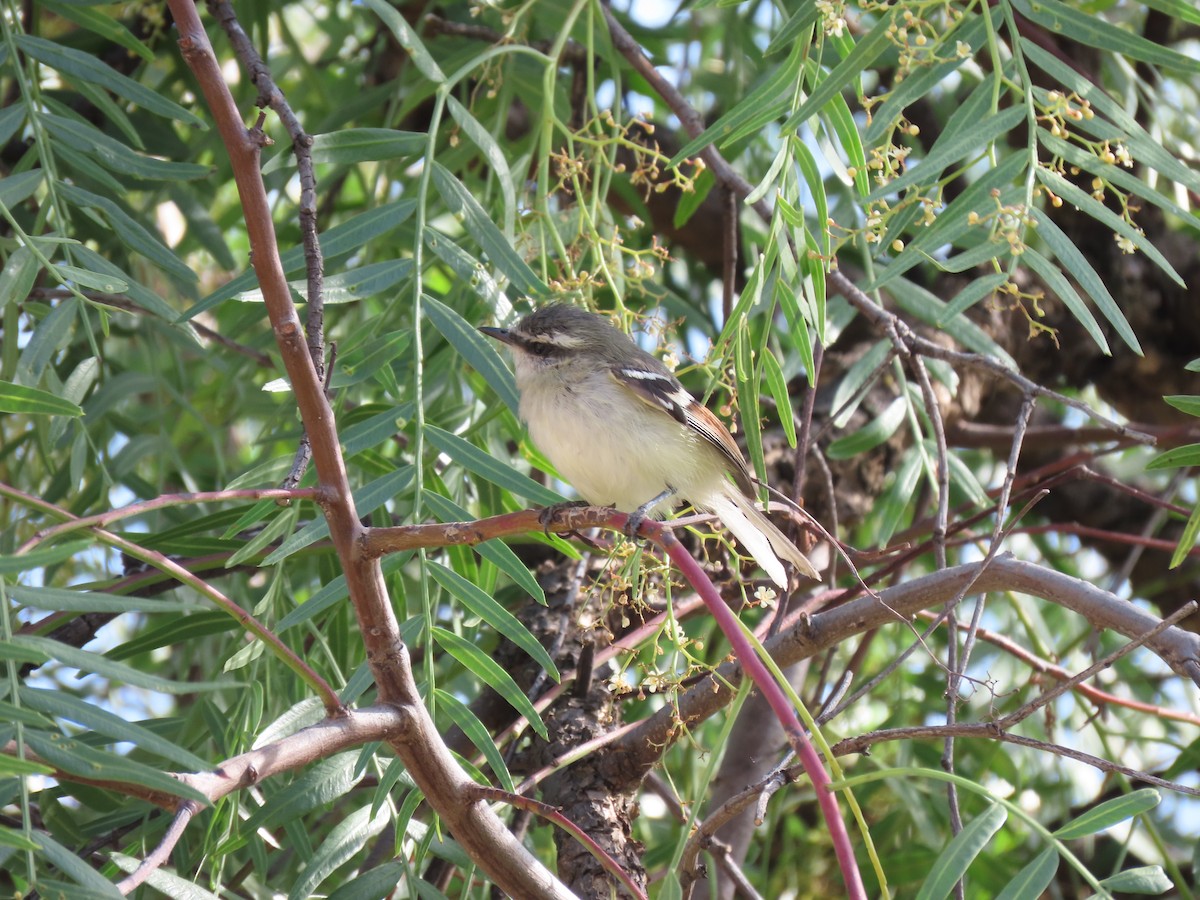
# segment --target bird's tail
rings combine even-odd
[[[781,560],[792,563],[801,574],[818,581],[822,577],[800,550],[770,521],[753,500],[738,492],[731,490],[719,498],[708,500],[707,506],[776,584],[786,590],[787,578]]]

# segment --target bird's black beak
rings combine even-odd
[[[516,337],[510,330],[506,329],[488,326],[477,328],[480,332],[501,342],[507,344],[512,345],[518,342]]]

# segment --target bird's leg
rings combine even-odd
[[[652,509],[663,501],[673,497],[676,493],[676,489],[669,485],[665,490],[630,513],[625,529],[625,535],[631,539],[635,539],[638,531]]]

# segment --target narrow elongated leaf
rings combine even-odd
[[[878,446],[889,439],[905,418],[906,402],[903,397],[896,397],[879,416],[852,434],[834,441],[827,449],[826,454],[830,459],[847,459]]]
[[[380,128],[350,128],[329,133],[314,135],[310,153],[314,163],[348,165],[366,161],[377,161],[409,157],[421,154],[427,145],[428,136],[422,133]],[[292,151],[288,149],[273,157],[263,168],[263,173],[268,174],[291,164],[294,158]]]
[[[429,562],[429,572],[437,582],[472,613],[523,650],[546,671],[555,682],[561,680],[558,671],[550,655],[521,622],[487,593],[451,569],[436,562]]]
[[[993,88],[990,82],[982,82],[951,116],[942,132],[926,156],[895,179],[878,187],[868,196],[868,200],[898,192],[914,184],[929,186],[934,184],[947,167],[983,150],[993,141],[1009,132],[1025,118],[1024,107],[1016,106],[993,113],[991,107],[993,100]]]
[[[919,447],[913,446],[906,451],[892,485],[880,501],[873,506],[872,517],[878,522],[876,540],[879,546],[886,546],[902,521],[905,511],[910,509],[921,474],[924,470],[922,453]]]
[[[494,342],[482,335],[475,326],[465,320],[459,313],[432,297],[426,295],[422,300],[426,315],[442,335],[474,369],[480,373],[514,415],[518,413],[519,399],[512,374],[504,364]]]
[[[517,202],[513,177],[507,161],[495,139],[471,113],[451,95],[447,97],[447,106],[453,118],[483,154],[487,161],[491,175],[495,177],[500,189],[504,205],[504,233],[509,236],[513,235]]]
[[[991,294],[1002,285],[1008,281],[1008,275],[1004,273],[993,273],[976,279],[960,291],[947,306],[935,324],[939,327],[943,327],[956,317],[978,302]]]
[[[96,272],[67,264],[59,263],[54,265],[54,272],[65,282],[71,282],[81,287],[108,293],[124,293],[129,287],[127,282],[114,276]]]
[[[384,237],[407,220],[416,208],[416,200],[405,199],[385,204],[357,215],[331,228],[321,236],[320,243],[323,255],[327,261],[344,253],[354,251]],[[249,269],[191,307],[179,320],[186,321],[245,291],[257,288],[257,278],[253,270]],[[298,246],[281,253],[281,263],[287,276],[303,270],[305,263],[303,247]]]
[[[474,546],[476,552],[506,574],[541,605],[546,605],[545,593],[529,570],[512,549],[500,539],[493,539]],[[447,498],[427,490],[423,495],[424,501],[442,522],[467,521],[473,518],[470,513]]]
[[[1059,857],[1056,848],[1050,847],[1043,851],[1030,863],[1023,868],[1004,888],[995,900],[1023,900],[1040,897],[1052,881],[1059,865]]]
[[[83,778],[131,783],[176,796],[194,800],[205,806],[208,801],[203,794],[183,782],[160,770],[117,754],[98,750],[78,740],[59,735],[47,735],[31,729],[25,732],[25,742],[34,753],[60,770]]]
[[[347,751],[318,761],[288,785],[270,796],[265,804],[247,818],[246,827],[252,829],[265,827],[272,829],[292,819],[297,819],[312,810],[331,802],[348,793],[362,778],[363,773],[356,771],[357,751]]]
[[[1110,891],[1134,894],[1156,895],[1171,891],[1175,886],[1159,865],[1137,867],[1123,871],[1100,881],[1100,885]]]
[[[400,492],[412,479],[412,466],[404,466],[377,479],[353,492],[353,499],[360,514],[376,509]],[[280,546],[265,558],[260,565],[266,567],[281,561],[296,552],[328,536],[329,526],[324,516],[320,516],[295,532],[282,542]]]
[[[197,282],[197,275],[158,237],[132,218],[113,201],[74,185],[60,184],[57,189],[72,203],[82,208],[95,210],[103,216],[121,241],[131,249],[145,257],[165,272],[185,283]]]
[[[440,689],[435,689],[435,693],[437,708],[447,714],[458,728],[466,735],[483,755],[504,790],[515,792],[515,787],[502,755],[497,748],[490,734],[473,712],[454,695]]]
[[[458,635],[438,626],[433,626],[431,630],[435,641],[473,674],[491,687],[527,720],[537,733],[544,739],[548,737],[545,725],[533,705],[509,674],[489,656],[477,647]]]
[[[19,34],[14,38],[19,48],[33,58],[66,76],[99,85],[157,115],[183,122],[191,126],[206,130],[206,123],[182,107],[142,84],[119,73],[93,56],[78,50],[27,34]]]
[[[43,176],[43,169],[35,169],[15,174],[0,179],[0,206],[9,209],[16,207],[32,195],[41,184]]]
[[[996,8],[985,8],[982,14],[972,16],[959,23],[959,28],[945,38],[952,36],[966,45],[972,51],[964,57],[957,57],[929,66],[922,67],[898,84],[893,83],[883,103],[873,110],[871,120],[864,133],[864,142],[872,146],[882,139],[906,107],[944,82],[948,76],[962,66],[982,45],[987,35],[983,14],[1000,15]]]
[[[1027,38],[1021,37],[1020,46],[1025,55],[1065,87],[1091,103],[1092,107],[1117,126],[1126,136],[1130,148],[1138,160],[1150,165],[1165,176],[1196,191],[1200,191],[1200,172],[1195,171],[1169,152],[1153,137],[1115,100],[1100,87]],[[1187,213],[1176,213],[1186,218]]]
[[[237,688],[238,682],[174,681],[150,674],[111,659],[104,655],[76,648],[51,639],[28,635],[15,635],[10,640],[0,643],[0,648],[9,647],[28,652],[43,662],[52,659],[86,673],[91,673],[126,684],[164,693],[176,694]]]
[[[880,287],[909,269],[928,260],[939,247],[956,243],[974,227],[970,223],[970,212],[985,215],[995,210],[997,202],[1003,202],[1005,189],[1012,189],[1014,182],[1026,169],[1027,159],[1021,154],[1011,154],[971,183],[927,228],[920,229],[896,259],[883,270],[868,289]],[[994,258],[1004,258],[1010,253],[1008,242],[997,242]],[[1000,199],[993,196],[995,189],[1001,192]]]
[[[778,411],[779,419],[790,447],[795,449],[797,441],[794,413],[788,391],[787,382],[779,362],[769,348],[765,348],[763,355],[763,374]]]
[[[433,163],[432,179],[439,193],[451,212],[460,217],[466,230],[477,243],[494,266],[508,278],[514,288],[528,295],[545,296],[549,294],[549,290],[512,246],[492,221],[490,216],[461,182],[441,164]]]
[[[19,555],[0,555],[0,575],[27,572],[57,564],[93,546],[93,542],[86,540],[77,540],[51,546],[43,546]]]
[[[147,62],[153,62],[155,58],[154,52],[130,32],[128,28],[117,18],[90,7],[57,0],[39,0],[40,5],[57,15],[133,52]]]
[[[198,772],[211,768],[211,763],[142,726],[62,691],[19,687],[21,703],[28,707],[78,724],[118,742],[129,742],[143,750],[154,753],[183,767]]]
[[[43,390],[0,380],[0,412],[29,415],[62,415],[78,417],[83,415],[83,409],[76,404]]]
[[[146,884],[172,900],[222,900],[218,895],[203,889],[192,882],[164,868],[156,868],[147,875]],[[128,874],[136,870],[144,861],[119,853],[110,853],[109,860],[124,872]]]
[[[366,4],[378,15],[393,33],[401,46],[406,51],[423,76],[431,82],[439,84],[447,80],[437,63],[421,41],[415,30],[408,23],[397,9],[383,0],[366,0]]]
[[[316,893],[316,889],[326,878],[352,858],[372,838],[381,832],[391,820],[391,810],[383,808],[373,815],[369,806],[353,811],[333,827],[307,864],[288,894],[289,900],[305,900]]]
[[[1036,177],[1054,192],[1093,218],[1109,227],[1115,232],[1128,240],[1182,287],[1186,285],[1175,269],[1150,241],[1136,229],[1110,210],[1101,202],[1054,171],[1040,167],[1035,170]]]
[[[121,900],[124,896],[113,883],[103,876],[73,851],[59,843],[47,833],[43,831],[35,831],[32,838],[39,846],[40,853],[51,863],[83,889],[98,898],[110,898]],[[38,886],[41,893],[46,893],[46,885],[40,877]]]
[[[1154,808],[1161,802],[1161,796],[1157,790],[1150,788],[1144,788],[1106,801],[1081,814],[1054,831],[1054,836],[1061,840],[1071,840],[1098,833]]]
[[[497,321],[505,321],[512,314],[513,306],[487,267],[479,260],[467,253],[452,240],[431,228],[427,228],[425,234],[425,243],[439,259],[446,263],[462,283],[470,287],[488,305]]]
[[[888,287],[888,291],[899,306],[905,311],[932,325],[944,319],[946,304],[927,290],[901,277]],[[958,317],[947,321],[941,326],[943,330],[966,348],[997,359],[1014,370],[1018,367],[1008,354],[976,325],[965,317]]]
[[[1106,21],[1102,15],[1079,10],[1057,0],[1012,0],[1012,6],[1029,19],[1056,34],[1067,35],[1072,40],[1100,49],[1152,64],[1187,72],[1200,73],[1200,60],[1186,56],[1145,38],[1133,31],[1117,27]]]
[[[550,505],[561,502],[564,498],[559,494],[539,484],[502,461],[496,459],[464,439],[458,436],[431,425],[426,425],[426,435],[433,446],[469,471],[532,502]]]
[[[1093,315],[1060,270],[1051,262],[1032,248],[1027,248],[1021,258],[1029,268],[1038,275],[1051,291],[1060,298],[1074,317],[1094,341],[1105,355],[1111,356],[1111,350]]]
[[[158,159],[138,153],[134,149],[107,135],[91,124],[45,112],[41,118],[51,135],[57,139],[94,158],[111,171],[145,180],[194,180],[208,176],[212,170],[209,166]]]
[[[958,881],[964,876],[969,866],[990,841],[992,837],[1006,821],[1007,811],[999,804],[991,804],[983,813],[975,818],[950,842],[934,864],[929,876],[917,894],[918,900],[941,900],[949,895]]]
[[[1141,346],[1128,321],[1100,277],[1075,244],[1042,210],[1033,210],[1033,218],[1038,224],[1038,234],[1055,255],[1087,293],[1130,350],[1141,356]]]
[[[42,265],[28,247],[19,247],[10,256],[0,274],[0,311],[12,303],[19,303],[25,300],[35,284]]]
[[[848,55],[824,77],[801,106],[787,118],[781,127],[782,132],[794,130],[828,103],[834,96],[852,85],[865,69],[872,64],[891,43],[888,30],[892,23],[892,15],[881,16],[870,31],[856,42],[853,51]]]
[[[700,134],[691,140],[669,161],[668,166],[676,166],[714,142],[721,142],[747,130],[758,130],[784,112],[794,90],[804,57],[804,47],[796,41],[784,63],[771,69],[750,89],[746,95]]]

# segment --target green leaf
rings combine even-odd
[[[1030,863],[1023,868],[1004,888],[995,900],[1026,900],[1040,897],[1052,881],[1059,865],[1059,857],[1056,848],[1050,847],[1043,851]]]
[[[7,641],[0,641],[0,651],[12,648],[33,656],[43,662],[53,659],[65,665],[132,686],[169,694],[180,694],[236,688],[238,683],[233,681],[221,682],[188,681],[178,682],[156,676],[115,661],[103,655],[75,648],[51,639],[27,635],[16,635]]]
[[[1187,466],[1200,465],[1200,444],[1191,444],[1167,450],[1145,466],[1148,471],[1160,469]]]
[[[509,546],[499,539],[493,539],[473,546],[474,550],[484,559],[490,562],[512,579],[514,583],[532,597],[541,605],[546,605],[545,593],[540,585],[517,555]],[[469,521],[473,518],[469,512],[445,497],[430,491],[425,491],[422,496],[424,501],[442,522]]]
[[[318,887],[327,877],[355,856],[368,841],[380,833],[390,822],[391,810],[383,807],[372,817],[370,806],[365,806],[350,813],[332,828],[293,885],[288,895],[289,900],[305,900],[315,894]],[[374,6],[378,0],[366,0]]]
[[[519,399],[512,374],[504,364],[492,341],[481,334],[475,326],[468,322],[457,312],[431,296],[425,295],[422,299],[426,315],[442,335],[473,369],[479,373],[515,416],[518,412]]]
[[[922,453],[919,447],[913,446],[905,451],[900,467],[896,470],[894,482],[881,499],[873,508],[873,518],[878,522],[876,539],[877,545],[885,548],[902,521],[905,511],[910,508],[921,475],[924,470]]]
[[[983,850],[1006,820],[1008,812],[999,804],[989,804],[986,810],[970,822],[953,839],[939,856],[917,895],[918,900],[941,900],[949,895],[958,881],[962,879],[970,865]]]
[[[521,622],[487,593],[451,569],[431,560],[428,570],[435,580],[473,614],[527,653],[536,662],[540,665],[555,682],[561,681],[558,671],[549,654]]]
[[[798,138],[793,138],[791,142],[796,162],[810,193],[813,206],[816,208],[816,223],[826,223],[829,217],[827,197],[820,168],[814,155],[806,143]],[[819,254],[826,259],[831,256],[830,239],[830,228],[822,226],[816,229],[820,239]]]
[[[1196,416],[1200,417],[1200,396],[1190,395],[1170,395],[1162,397],[1166,403],[1190,416]]]
[[[488,306],[499,321],[506,318],[512,313],[512,305],[491,273],[483,263],[458,246],[456,242],[431,228],[425,228],[425,242],[435,255],[445,263],[464,285],[473,290]]]
[[[17,691],[24,706],[77,724],[119,742],[127,742],[195,772],[205,771],[211,768],[211,763],[164,738],[147,728],[116,715],[103,708],[60,690],[44,690],[21,686]]]
[[[0,180],[0,207],[11,210],[23,202],[33,194],[41,184],[43,176],[43,170],[39,168],[7,176]]]
[[[793,450],[797,445],[797,438],[795,426],[795,419],[788,391],[787,382],[779,362],[769,347],[764,349],[762,360],[763,364],[763,374],[766,379],[769,390],[778,410],[779,418],[789,445]]]
[[[472,473],[534,503],[551,505],[562,502],[564,498],[559,494],[541,485],[458,436],[432,425],[426,425],[426,435],[433,446]]]
[[[1102,313],[1130,348],[1139,355],[1143,355],[1141,347],[1131,327],[1099,276],[1076,246],[1042,210],[1034,210],[1034,217],[1038,224],[1038,233],[1068,270],[1084,288],[1096,303]],[[1098,342],[1107,355],[1106,344]],[[1054,290],[1059,293],[1057,286]]]
[[[81,407],[44,390],[32,388],[6,381],[0,381],[0,412],[27,415],[63,415],[77,417],[84,415]]]
[[[506,276],[516,290],[531,296],[545,296],[549,294],[549,290],[512,246],[492,221],[490,216],[467,188],[442,165],[434,162],[432,172],[432,179],[439,193],[451,212],[461,218],[464,228],[478,244],[493,265]]]
[[[125,292],[129,286],[127,282],[113,276],[95,272],[68,264],[59,263],[54,265],[55,274],[64,282],[72,282],[78,286],[112,294]]]
[[[892,15],[886,14],[881,16],[870,31],[856,42],[853,50],[823,78],[801,106],[785,120],[780,130],[786,133],[795,129],[821,109],[840,92],[853,84],[860,74],[876,60],[890,44],[889,28],[892,23]]]
[[[366,0],[366,4],[382,19],[384,23],[393,33],[402,48],[407,52],[418,69],[427,80],[440,84],[447,79],[432,56],[422,43],[416,32],[403,17],[397,9],[383,0]]]
[[[416,200],[405,199],[388,203],[359,214],[331,228],[320,237],[320,245],[326,261],[342,254],[354,251],[382,239],[408,219],[416,208]],[[244,292],[257,289],[257,278],[253,269],[249,269],[203,299],[179,318],[186,321]],[[304,248],[298,246],[281,253],[281,261],[285,274],[289,276],[305,268]]]
[[[113,884],[73,851],[54,840],[48,833],[41,831],[34,831],[33,838],[38,845],[42,856],[82,888],[99,898],[112,898],[120,900],[125,896]],[[41,893],[46,894],[46,888],[43,880],[39,878],[39,888]]]
[[[68,589],[12,584],[6,586],[7,594],[18,602],[32,609],[56,611],[114,613],[119,614],[130,612],[160,613],[172,613],[195,610],[197,604],[180,601],[171,601],[135,596],[124,596],[81,589]]]
[[[357,510],[361,515],[380,507],[406,487],[413,477],[412,467],[407,465],[386,474],[353,492],[352,496]],[[302,549],[329,536],[329,527],[326,519],[322,514],[284,540],[279,546],[259,564],[263,568],[276,564]]]
[[[1053,832],[1054,836],[1060,840],[1071,840],[1098,833],[1127,820],[1157,807],[1161,800],[1160,793],[1156,789],[1145,788],[1108,800],[1077,816]]]
[[[1183,287],[1185,283],[1175,269],[1150,241],[1134,227],[1110,210],[1100,201],[1054,171],[1039,167],[1034,171],[1038,180],[1064,199],[1099,222],[1106,225],[1118,234],[1126,238],[1138,249],[1154,262],[1178,284]]]
[[[190,163],[182,163],[158,159],[138,153],[134,149],[107,135],[91,124],[44,112],[41,118],[51,135],[71,147],[94,158],[111,171],[145,180],[167,180],[184,181],[204,178],[211,174],[212,167]]]
[[[1165,893],[1175,887],[1161,867],[1154,865],[1138,867],[1120,872],[1099,882],[1101,886],[1112,892],[1153,895]]]
[[[147,62],[152,62],[156,59],[154,52],[130,32],[121,21],[110,14],[71,2],[59,2],[59,0],[39,0],[40,6],[65,19],[73,22],[101,37],[133,52]]]
[[[0,575],[29,572],[58,564],[94,546],[94,542],[87,540],[75,540],[52,546],[42,546],[21,555],[0,555]]]
[[[987,28],[983,14],[974,14],[961,23],[959,28],[942,37],[943,42],[949,47],[948,39],[952,34],[956,41],[961,41],[970,48],[971,53],[962,58],[956,56],[950,59],[931,66],[922,66],[898,84],[892,83],[883,103],[873,110],[870,123],[866,127],[863,139],[866,144],[873,146],[880,142],[906,108],[947,81],[948,77],[968,61],[983,44],[987,36]],[[998,8],[992,8],[988,11],[994,16],[1000,15]]]
[[[59,192],[70,202],[82,208],[95,210],[106,220],[121,241],[132,250],[142,255],[165,272],[184,283],[195,283],[198,279],[196,273],[155,235],[130,216],[114,202],[77,186],[63,183],[58,185]]]
[[[472,142],[479,148],[487,162],[489,174],[495,178],[499,185],[504,205],[504,234],[511,236],[514,232],[514,227],[517,202],[514,181],[507,160],[493,137],[473,115],[456,99],[451,95],[447,95],[447,106],[452,116]]]
[[[1169,568],[1173,569],[1178,567],[1189,555],[1191,551],[1196,545],[1197,537],[1200,532],[1200,505],[1196,505],[1183,528],[1169,564]]]
[[[1027,248],[1021,257],[1024,263],[1060,298],[1071,313],[1105,355],[1111,356],[1111,350],[1093,315],[1060,270],[1052,263],[1035,250]]]
[[[999,137],[1006,135],[1024,119],[1026,110],[1021,106],[1015,106],[993,113],[994,89],[989,80],[978,85],[964,103],[956,109],[947,121],[945,127],[926,156],[895,179],[875,188],[868,196],[868,201],[899,192],[912,185],[933,186],[947,167],[983,150]]]
[[[932,326],[945,318],[946,304],[927,290],[903,278],[899,278],[889,286],[888,291],[901,309]],[[992,357],[1015,371],[1018,367],[1008,354],[974,323],[963,316],[947,320],[941,328],[963,346],[983,355]]]
[[[78,740],[59,735],[49,735],[30,729],[24,732],[25,742],[39,757],[63,771],[83,778],[131,783],[175,796],[194,800],[205,806],[209,805],[207,798],[198,790],[160,770],[117,754],[98,750]]]
[[[995,290],[1008,281],[1008,275],[1004,273],[993,273],[974,280],[959,292],[948,305],[935,323],[937,327],[942,328],[956,317],[984,298],[992,294]]]
[[[310,152],[314,163],[323,164],[349,165],[367,161],[389,160],[419,155],[425,150],[428,140],[427,134],[382,128],[349,128],[329,133],[314,135]],[[280,170],[294,159],[293,152],[290,147],[272,158],[263,168],[264,175]]]
[[[846,427],[865,395],[865,388],[882,374],[882,368],[892,357],[892,347],[889,341],[878,341],[852,364],[835,388],[830,407],[834,417],[831,422],[839,429]]]
[[[16,249],[8,259],[0,275],[0,313],[11,303],[20,303],[24,301],[34,286],[41,268],[41,264],[28,247],[23,246]]]
[[[933,253],[944,245],[956,243],[976,227],[970,224],[970,212],[983,216],[995,211],[997,202],[1005,201],[1004,189],[1013,189],[1014,181],[1025,171],[1027,160],[1026,155],[1013,153],[1004,158],[997,166],[989,169],[972,183],[936,217],[932,225],[920,229],[896,259],[878,274],[873,284],[864,289],[869,290],[881,287],[911,268],[932,258]],[[1000,259],[1009,256],[1010,248],[1007,242],[997,242],[994,258]],[[1002,191],[999,199],[992,194],[995,190]]]
[[[764,52],[764,56],[769,56],[785,47],[794,48],[798,44],[802,46],[809,44],[807,40],[803,39],[803,33],[814,25],[821,13],[820,8],[814,3],[803,4],[799,11],[795,13],[779,28],[772,35],[771,40]]]
[[[741,100],[677,152],[667,165],[673,168],[711,144],[735,139],[736,135],[759,130],[784,112],[794,91],[804,57],[804,46],[799,42],[793,44],[787,59],[764,75]]]
[[[99,85],[157,115],[176,120],[206,131],[208,125],[187,110],[140,83],[121,74],[87,53],[27,34],[18,34],[15,38],[17,46],[28,55],[64,75]]]
[[[1200,61],[1172,50],[1127,29],[1119,28],[1105,21],[1101,14],[1079,10],[1057,0],[1012,0],[1012,6],[1025,17],[1056,34],[1063,35],[1076,42],[1152,64],[1187,72],[1200,73]]]
[[[479,648],[458,635],[439,626],[432,626],[431,630],[435,641],[469,671],[492,688],[527,720],[536,732],[544,739],[549,738],[546,728],[532,703],[507,672]]]
[[[451,693],[435,688],[436,708],[446,713],[455,724],[484,756],[494,775],[498,778],[503,789],[513,794],[516,789],[502,755],[488,731],[470,709]]]
[[[250,830],[261,828],[273,829],[290,820],[296,819],[347,794],[361,781],[363,773],[356,771],[357,751],[346,751],[316,762],[285,787],[270,795],[264,804],[252,813],[245,821],[245,827]]]
[[[831,443],[825,454],[831,459],[848,459],[874,448],[887,441],[905,419],[907,403],[903,397],[896,397],[882,414],[857,431]]]

